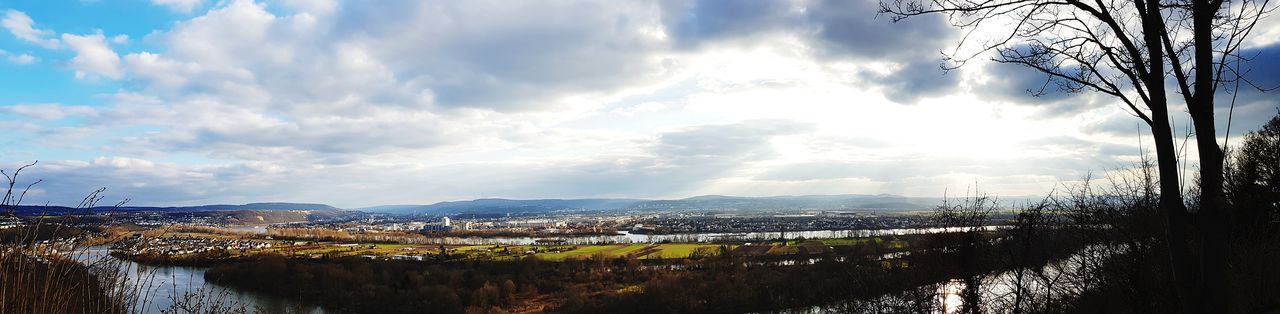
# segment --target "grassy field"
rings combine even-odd
[[[622,257],[631,254],[635,254],[644,250],[649,247],[653,247],[655,245],[643,244],[619,244],[617,245],[593,245],[579,246],[572,250],[561,252],[538,254],[537,258],[548,260],[561,260],[575,258],[587,258],[598,255],[609,257]]]
[[[714,252],[721,246],[717,244],[661,244],[658,251],[645,255],[641,258],[649,259],[654,258],[684,258],[688,257],[700,248],[705,248]],[[730,246],[731,249],[736,246]]]

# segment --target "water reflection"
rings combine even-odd
[[[252,312],[283,313],[325,313],[323,309],[316,306],[309,306],[300,302],[246,291],[242,291],[208,282],[204,280],[205,267],[163,266],[148,266],[110,256],[108,246],[95,246],[84,249],[81,253],[74,255],[77,260],[99,267],[110,267],[124,275],[122,288],[136,293],[133,312],[138,313],[162,313],[173,308],[175,304],[183,305],[202,304],[207,308],[214,306],[220,309],[233,309],[242,308]]]
[[[965,283],[962,280],[954,279],[938,285],[937,291],[939,298],[940,312],[948,314],[959,313],[964,302],[962,294],[966,287]]]

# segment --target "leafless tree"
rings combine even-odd
[[[943,14],[952,25],[966,31],[956,51],[944,54],[949,67],[958,67],[976,58],[992,55],[995,62],[1021,65],[1045,73],[1048,81],[1066,93],[1095,92],[1116,98],[1133,115],[1150,126],[1156,149],[1161,208],[1170,255],[1169,260],[1183,309],[1194,312],[1224,308],[1229,225],[1222,195],[1222,150],[1217,142],[1213,108],[1216,89],[1224,84],[1244,82],[1260,88],[1243,78],[1239,65],[1245,59],[1240,50],[1256,23],[1274,10],[1268,0],[1129,0],[882,0],[880,12],[890,15],[895,21],[921,15]],[[1200,163],[1200,208],[1193,213],[1184,206],[1176,149],[1166,85],[1171,76],[1193,122]],[[992,34],[991,39],[981,39],[979,34]]]

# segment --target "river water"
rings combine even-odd
[[[957,278],[917,288],[927,291],[925,301],[920,303],[931,313],[948,314],[960,313],[965,305],[964,293],[979,294],[981,312],[998,313],[1009,312],[1021,298],[1024,304],[1022,312],[1044,312],[1049,310],[1035,307],[1032,302],[1039,302],[1037,306],[1044,306],[1046,300],[1059,300],[1084,293],[1088,284],[1098,276],[1095,270],[1112,254],[1128,250],[1125,245],[1104,245],[1097,244],[1086,246],[1064,258],[1050,262],[1035,269],[1020,269],[999,271],[977,278],[978,287],[968,287],[964,279]],[[892,293],[868,300],[851,300],[822,305],[784,310],[777,313],[828,313],[861,312],[888,304],[895,305],[920,301],[904,293]],[[972,288],[977,291],[965,291]]]
[[[204,275],[208,268],[204,267],[169,266],[148,266],[110,256],[108,246],[93,246],[75,254],[76,259],[86,263],[118,268],[126,277],[122,286],[131,291],[136,291],[138,298],[134,300],[132,312],[139,313],[157,314],[171,311],[175,304],[188,304],[201,301],[207,306],[213,304],[221,304],[219,312],[240,308],[246,309],[250,313],[258,312],[275,313],[324,313],[323,309],[296,301],[222,286],[204,280]]]

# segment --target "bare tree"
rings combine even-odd
[[[943,14],[953,26],[965,30],[965,35],[954,52],[944,54],[949,67],[958,67],[977,57],[992,55],[995,62],[1021,65],[1045,74],[1048,81],[1066,93],[1095,92],[1116,98],[1129,112],[1150,126],[1156,149],[1160,202],[1170,256],[1169,260],[1179,299],[1185,311],[1196,312],[1224,307],[1229,224],[1222,199],[1222,151],[1217,142],[1213,113],[1215,89],[1225,83],[1245,81],[1239,70],[1241,47],[1257,21],[1270,14],[1269,0],[1170,0],[1165,2],[1141,0],[881,0],[881,13],[887,13],[896,21],[919,15]],[[1166,88],[1168,78],[1172,76],[1194,123],[1200,160],[1201,208],[1193,214],[1184,206],[1178,161]],[[978,39],[977,34],[992,33],[991,39]]]
[[[1266,89],[1248,81],[1240,70],[1240,64],[1248,57],[1241,55],[1241,46],[1259,20],[1273,10],[1268,0],[1174,0],[1163,5],[1168,26],[1161,29],[1161,39],[1167,49],[1173,75],[1193,121],[1200,164],[1199,175],[1199,207],[1192,220],[1202,239],[1197,239],[1202,263],[1200,272],[1202,284],[1200,292],[1210,308],[1225,308],[1229,283],[1228,260],[1233,242],[1230,238],[1232,228],[1224,190],[1224,152],[1217,139],[1214,113],[1216,93],[1219,87],[1232,83],[1238,88],[1241,82],[1246,82],[1253,88]],[[1190,37],[1181,36],[1188,32]]]

